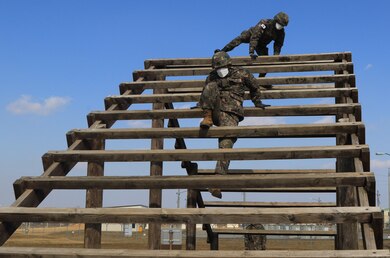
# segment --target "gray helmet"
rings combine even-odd
[[[274,16],[274,20],[278,23],[283,26],[287,26],[289,22],[289,18],[287,14],[283,12],[280,12]]]
[[[229,55],[225,52],[223,51],[219,51],[214,54],[212,58],[212,66],[215,70],[216,69],[230,65],[231,65],[231,59]]]

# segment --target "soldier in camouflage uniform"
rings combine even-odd
[[[269,106],[262,103],[260,98],[261,94],[261,90],[252,74],[248,71],[242,68],[232,66],[230,56],[225,52],[221,51],[214,54],[212,58],[212,64],[213,70],[206,79],[206,84],[201,95],[199,105],[203,110],[203,119],[200,124],[200,128],[207,129],[213,125],[222,126],[237,126],[239,122],[244,119],[243,109],[243,105],[245,90],[249,89],[252,101],[256,107],[263,108]],[[215,174],[226,174],[229,166],[230,160],[219,160],[216,165]],[[219,148],[232,148],[237,139],[230,137],[219,138]],[[222,195],[219,189],[209,189],[213,196],[220,198]]]
[[[222,49],[222,51],[229,52],[242,43],[249,43],[249,54],[253,60],[256,59],[257,56],[268,55],[268,50],[267,45],[272,41],[274,41],[273,51],[274,49],[274,55],[279,55],[284,42],[285,34],[284,27],[288,25],[289,19],[288,15],[284,12],[280,12],[275,15],[273,19],[263,19],[256,25],[242,32],[239,36],[235,38]],[[260,73],[258,77],[265,77],[266,73]],[[270,85],[262,85],[265,87],[270,88]],[[255,53],[256,50],[257,55]]]
[[[265,250],[266,248],[266,235],[262,235],[246,234],[244,235],[245,249],[246,250]],[[264,228],[262,224],[248,224],[250,225],[246,226],[246,229],[251,230],[264,230]]]

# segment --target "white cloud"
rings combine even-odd
[[[334,117],[330,116],[326,116],[318,120],[313,122],[315,124],[330,123],[334,123],[335,121]]]
[[[61,107],[65,105],[70,102],[70,98],[64,97],[57,97],[55,96],[44,99],[42,102],[34,102],[31,96],[26,95],[22,95],[20,98],[11,103],[7,105],[6,109],[10,112],[17,115],[31,114],[36,115],[48,115],[57,111]]]
[[[267,117],[247,117],[239,124],[242,125],[247,125],[245,126],[252,125],[269,125],[282,124],[286,124],[285,120],[283,118]]]
[[[371,64],[367,64],[365,68],[364,69],[364,70],[368,70],[372,68],[374,66]]]
[[[390,160],[381,160],[373,159],[375,160],[371,160],[371,168],[374,169],[379,169],[390,168]]]

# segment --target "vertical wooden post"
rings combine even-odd
[[[336,249],[343,250],[347,249],[350,250],[354,249],[358,249],[358,223],[344,223],[342,224],[338,224],[337,226]],[[355,187],[337,187],[336,192],[337,206],[357,206],[357,193]],[[353,158],[337,158],[336,163],[336,172],[350,172],[355,170],[354,166],[354,162]],[[336,138],[336,145],[351,145],[351,136],[346,134],[338,134]],[[336,88],[348,87],[350,85],[347,83],[336,83]],[[336,98],[336,103],[347,103],[346,99],[343,97],[339,98]],[[337,123],[341,118],[348,119],[348,115],[337,115],[336,117]],[[348,74],[348,71],[342,71],[341,74]],[[343,62],[347,62],[347,60],[343,60]]]
[[[372,224],[374,229],[375,239],[377,249],[382,249],[384,248],[383,243],[383,239],[384,223],[383,214],[381,215],[383,216],[374,216],[373,218],[373,222]],[[381,212],[383,213],[383,211]]]
[[[84,248],[101,248],[101,224],[93,223],[85,223],[84,238]],[[86,194],[86,208],[98,208],[102,207],[103,203],[103,189],[87,189]],[[104,162],[88,162],[87,175],[89,176],[104,176]],[[95,150],[104,150],[105,146],[105,141],[99,139],[95,140],[89,140],[90,149]]]
[[[211,241],[210,246],[210,250],[218,250],[219,248],[219,234],[217,233],[213,233],[213,236],[211,240],[209,241]]]
[[[161,224],[157,223],[149,223],[148,243],[149,249],[161,249]],[[162,200],[162,189],[150,189],[149,194],[149,208],[161,208]],[[159,176],[163,175],[163,162],[159,162],[151,161],[150,164],[150,176]],[[162,138],[151,139],[151,150],[161,149],[165,148],[164,147],[164,139]],[[164,119],[152,119],[152,128],[164,128]],[[153,110],[164,109],[164,103],[153,103]],[[164,93],[164,90],[160,89],[156,89],[152,92],[155,94],[159,94]],[[160,77],[159,80],[164,80],[164,77]]]
[[[196,250],[196,224],[190,223],[186,223],[186,250]],[[198,194],[196,190],[192,190],[188,189],[187,194],[187,208],[196,208],[197,206],[197,196]]]

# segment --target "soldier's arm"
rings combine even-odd
[[[278,35],[275,41],[274,42],[274,55],[280,55],[281,49],[284,43],[285,34],[284,29],[278,34]]]
[[[254,77],[248,70],[244,69],[242,71],[243,80],[245,87],[249,89],[252,102],[255,104],[257,101],[261,100],[261,89],[257,81]]]
[[[249,47],[249,55],[254,54],[254,51],[257,45],[261,35],[262,35],[264,30],[266,27],[266,26],[261,20],[257,25],[251,28],[252,33],[251,34],[250,42]]]

